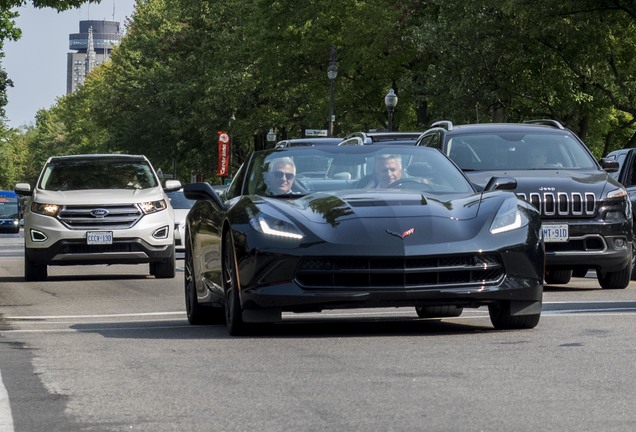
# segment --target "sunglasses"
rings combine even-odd
[[[293,173],[287,173],[280,171],[273,171],[271,174],[273,175],[274,179],[278,180],[282,180],[284,178],[289,181],[293,180],[295,176]]]

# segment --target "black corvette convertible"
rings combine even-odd
[[[498,329],[534,328],[540,320],[543,293],[544,247],[539,215],[535,208],[514,194],[516,183],[512,178],[493,178],[480,192],[449,159],[437,150],[417,146],[352,146],[294,147],[254,152],[237,172],[230,186],[219,195],[208,183],[191,183],[184,188],[185,197],[197,200],[186,220],[185,291],[187,316],[191,325],[226,321],[230,335],[246,333],[257,323],[281,321],[283,312],[313,312],[329,309],[381,307],[414,307],[419,317],[458,317],[464,309],[487,306],[493,326]]]

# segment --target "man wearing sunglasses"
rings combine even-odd
[[[291,188],[294,182],[296,172],[296,168],[292,159],[288,157],[276,158],[270,162],[268,171],[265,177],[265,181],[269,192],[273,195],[281,195],[292,194]]]

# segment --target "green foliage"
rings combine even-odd
[[[301,137],[305,129],[327,129],[330,83],[326,75],[332,45],[337,49],[338,74],[335,83],[336,134],[386,127],[387,115],[383,97],[392,86],[399,96],[393,127],[400,130],[424,130],[434,120],[449,119],[455,123],[509,121],[548,117],[559,120],[583,137],[598,157],[616,148],[636,145],[636,62],[636,6],[629,0],[564,0],[557,3],[546,0],[483,0],[475,3],[462,0],[252,0],[140,0],[121,45],[112,52],[111,61],[94,70],[77,93],[60,98],[54,108],[38,113],[35,129],[24,132],[26,142],[38,163],[53,154],[85,152],[124,152],[145,154],[166,173],[174,166],[179,178],[188,182],[192,174],[200,173],[215,182],[217,130],[228,130],[232,136],[234,171],[252,149],[264,146],[264,136],[272,126],[279,139]],[[40,2],[40,6],[64,3],[66,8],[83,2]],[[0,30],[12,18],[0,22]]]
[[[23,167],[27,166],[28,160],[25,136],[15,131],[6,131],[4,135],[0,140],[0,190],[13,190],[15,184],[23,180]]]

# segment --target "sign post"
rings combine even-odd
[[[217,176],[222,177],[229,177],[230,173],[231,149],[231,142],[230,137],[228,133],[223,131],[218,131],[218,157]]]

